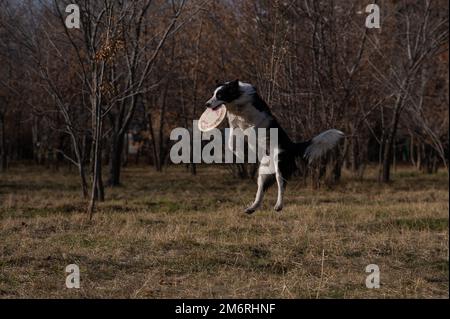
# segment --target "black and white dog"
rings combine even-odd
[[[255,87],[250,84],[237,80],[218,85],[211,99],[206,103],[206,107],[214,109],[223,104],[227,107],[227,113],[230,129],[230,137],[227,145],[234,151],[233,142],[233,130],[240,129],[245,132],[249,129],[269,129],[274,128],[278,130],[278,144],[270,154],[262,157],[259,164],[258,179],[258,188],[254,203],[244,211],[249,215],[256,211],[262,203],[264,192],[276,182],[278,186],[278,196],[274,211],[281,211],[283,207],[283,195],[287,181],[292,175],[296,169],[295,157],[302,157],[310,163],[317,159],[336,146],[344,136],[342,132],[334,129],[326,131],[308,141],[300,143],[294,143],[280,126],[267,105],[258,94]],[[255,149],[257,145],[249,145],[249,147]]]

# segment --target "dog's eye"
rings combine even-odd
[[[220,99],[218,100],[222,99],[222,95],[223,94],[219,93],[216,95],[217,99]]]

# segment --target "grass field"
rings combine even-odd
[[[305,298],[449,298],[448,219],[448,174],[425,175],[403,168],[395,172],[393,185],[378,185],[374,173],[364,181],[357,181],[345,175],[341,184],[332,189],[311,190],[295,180],[288,187],[284,212],[278,213],[271,211],[275,201],[275,188],[266,197],[264,209],[251,216],[243,215],[243,208],[252,201],[256,189],[253,181],[236,182],[227,171],[216,168],[200,169],[198,177],[192,177],[182,168],[172,168],[162,174],[147,168],[126,168],[123,178],[124,186],[116,189],[107,189],[107,201],[100,204],[92,222],[88,221],[84,212],[86,204],[80,198],[75,172],[57,172],[35,167],[13,167],[8,173],[0,174],[0,298]],[[65,288],[65,266],[74,263],[79,265],[81,273],[81,289]],[[367,289],[365,267],[370,264],[378,264],[381,272],[381,289]]]

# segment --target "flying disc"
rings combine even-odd
[[[215,109],[208,108],[202,115],[199,120],[198,125],[199,130],[203,132],[207,132],[217,127],[221,124],[225,117],[227,112],[226,105],[222,105]]]

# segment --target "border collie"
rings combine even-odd
[[[218,85],[211,99],[206,103],[206,107],[214,109],[225,103],[227,110],[227,116],[230,128],[228,146],[234,153],[233,140],[233,129],[240,129],[244,132],[249,129],[267,129],[276,128],[278,132],[278,144],[270,155],[263,156],[259,163],[258,177],[257,181],[258,187],[255,200],[252,205],[244,211],[248,214],[252,214],[260,207],[265,191],[276,182],[278,187],[277,201],[274,210],[278,212],[283,209],[283,195],[288,180],[297,168],[295,162],[295,157],[303,157],[309,164],[322,156],[335,147],[344,136],[342,132],[334,129],[326,131],[306,142],[296,143],[292,142],[288,135],[281,127],[265,102],[258,94],[256,89],[253,85],[236,80]],[[257,145],[247,145],[254,150]]]

